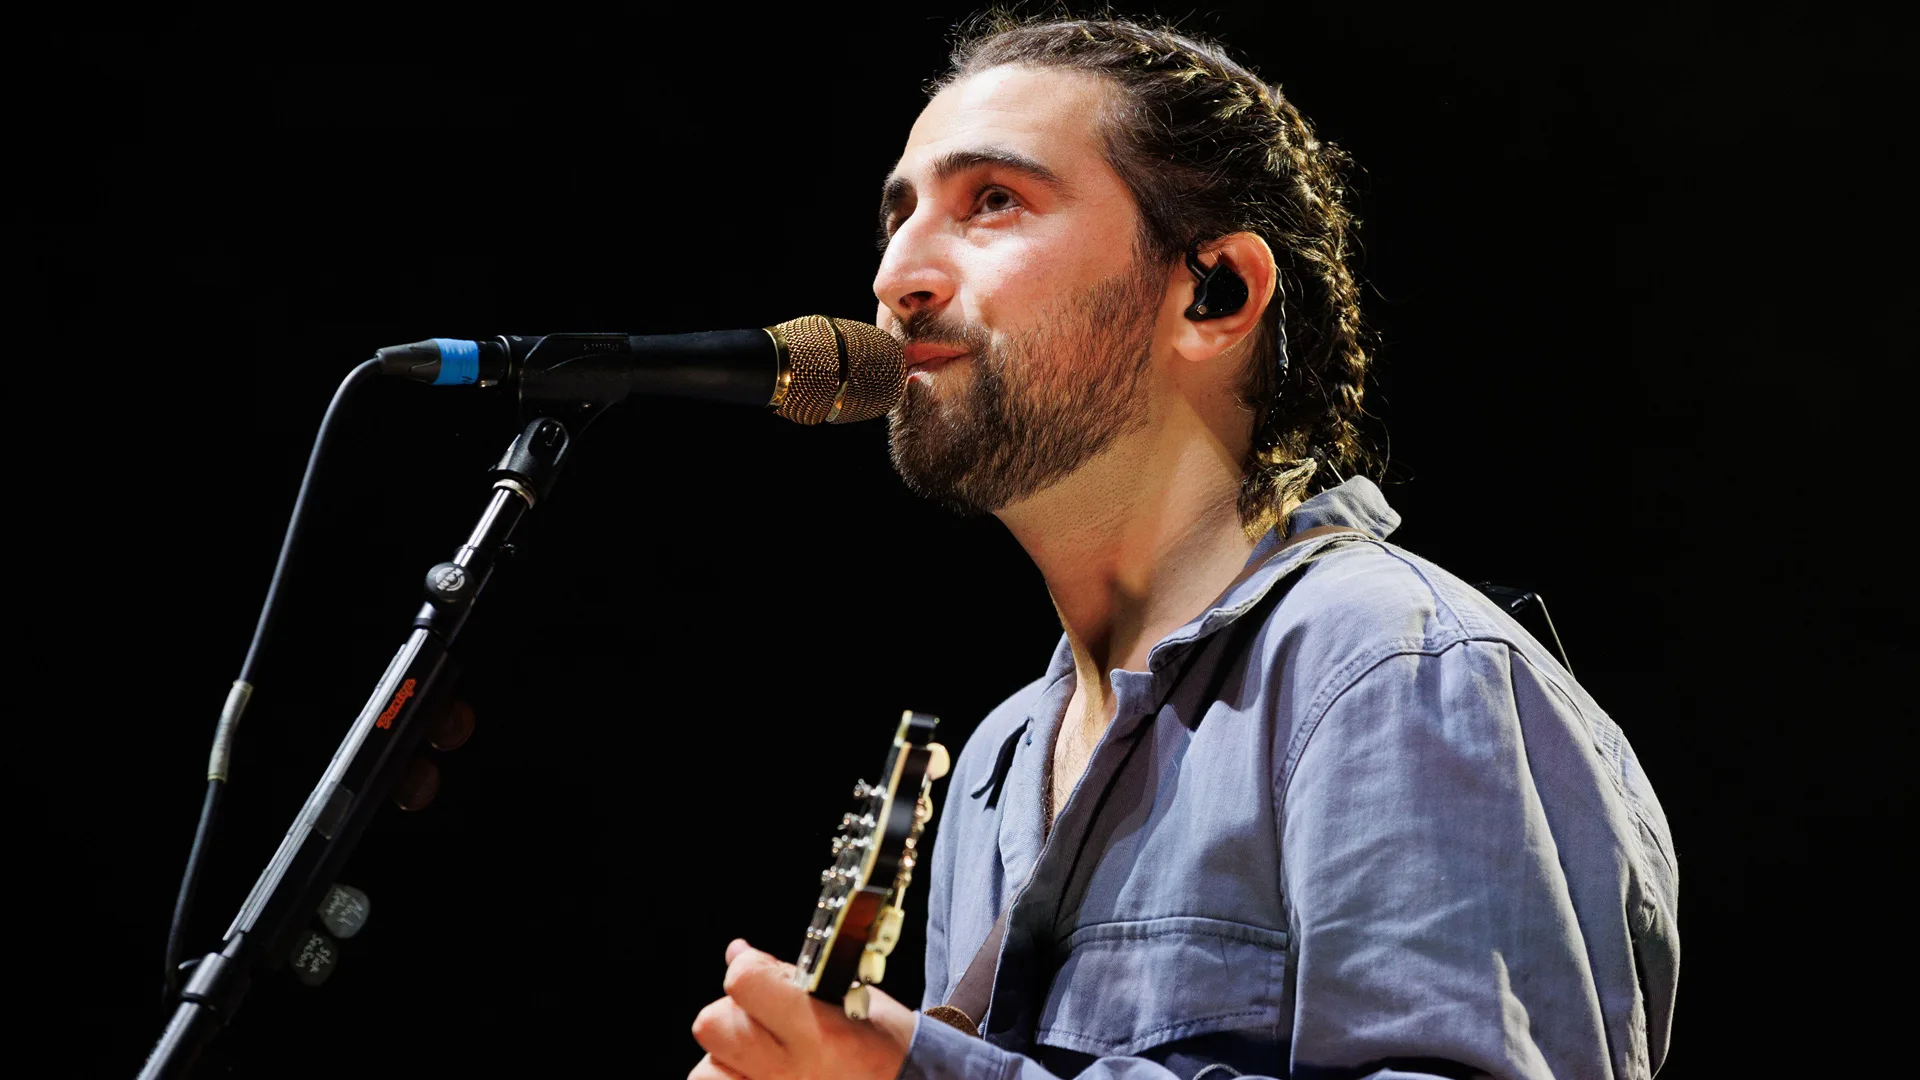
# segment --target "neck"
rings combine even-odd
[[[998,514],[1043,574],[1074,654],[1078,691],[1084,712],[1105,718],[1112,715],[1110,673],[1116,669],[1145,670],[1148,651],[1162,638],[1204,611],[1235,579],[1253,549],[1236,513],[1240,470],[1239,451],[1205,425],[1158,419],[1144,430],[1124,438],[1061,482]]]

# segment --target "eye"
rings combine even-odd
[[[976,214],[994,214],[1019,208],[1020,204],[1012,192],[1005,188],[994,185],[988,185],[980,190],[974,201],[974,210]]]

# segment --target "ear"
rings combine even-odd
[[[1237,232],[1217,239],[1200,248],[1199,262],[1207,268],[1223,263],[1246,284],[1248,299],[1234,313],[1202,319],[1188,318],[1184,313],[1194,299],[1196,281],[1192,272],[1180,264],[1170,286],[1168,306],[1180,313],[1172,333],[1174,351],[1184,360],[1201,364],[1228,352],[1255,331],[1272,301],[1279,282],[1274,254],[1264,239],[1250,232]]]

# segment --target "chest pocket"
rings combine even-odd
[[[1036,1031],[1036,1042],[1094,1055],[1132,1055],[1179,1039],[1225,1031],[1260,1029],[1277,1034],[1282,1023],[1281,1002],[1289,934],[1223,920],[1195,917],[1169,917],[1146,920],[1101,923],[1078,928],[1059,946],[1063,953]]]

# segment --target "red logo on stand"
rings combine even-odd
[[[403,683],[388,706],[377,718],[376,724],[378,728],[386,729],[391,727],[393,721],[406,701],[410,699],[415,690],[416,682],[413,678],[407,678]]]

